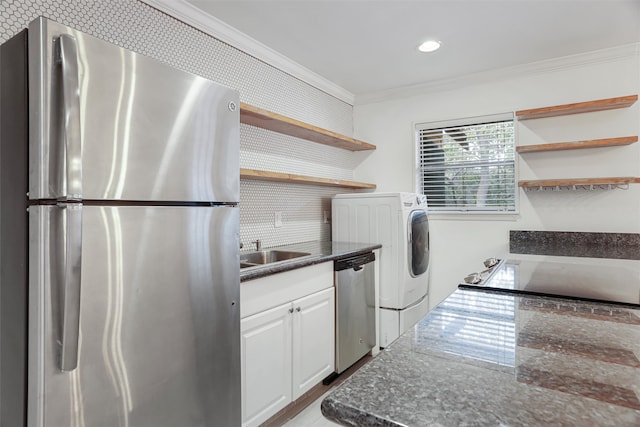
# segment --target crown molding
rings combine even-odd
[[[353,106],[355,98],[354,94],[312,71],[225,23],[217,18],[206,13],[184,0],[139,0],[155,8],[244,52],[316,88]]]
[[[354,105],[363,105],[396,99],[400,99],[467,86],[531,75],[547,73],[594,64],[618,61],[636,57],[640,57],[640,43],[632,43],[614,47],[578,54],[544,60],[531,63],[491,70],[453,78],[440,80],[365,94],[356,96]]]

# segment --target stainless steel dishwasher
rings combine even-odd
[[[338,375],[355,363],[372,349],[376,343],[375,330],[375,290],[374,286],[375,276],[374,265],[375,255],[373,251],[334,261],[334,265],[336,293],[336,354],[335,371]]]

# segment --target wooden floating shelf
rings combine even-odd
[[[565,187],[573,188],[576,187],[588,188],[603,187],[601,186],[613,188],[619,186],[625,186],[634,183],[640,183],[640,178],[636,177],[610,177],[606,178],[587,178],[565,179],[526,180],[522,180],[518,182],[519,187],[526,189],[544,188]]]
[[[516,152],[521,153],[555,151],[589,148],[594,148],[616,146],[629,145],[638,141],[638,136],[627,136],[629,137],[610,138],[591,140],[542,144],[520,146],[516,147]]]
[[[520,120],[524,120],[558,116],[591,112],[630,107],[637,101],[639,95],[632,95],[630,96],[604,99],[577,103],[568,104],[516,111],[516,117]]]
[[[375,189],[377,185],[373,184],[350,181],[315,177],[275,172],[240,168],[240,177],[246,179],[261,180],[265,181],[282,182],[296,184],[301,184],[327,186],[355,189]]]
[[[333,132],[266,110],[243,103],[241,103],[240,118],[241,123],[248,124],[291,136],[304,139],[321,144],[353,151],[375,150],[376,146],[350,137]]]

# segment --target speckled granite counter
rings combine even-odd
[[[536,255],[511,254],[494,267],[478,273],[482,279],[480,283],[474,284],[463,283],[458,286],[464,289],[480,287],[486,290],[503,291],[507,293],[522,293],[532,295],[572,298],[597,302],[615,302],[640,309],[640,260]]]
[[[296,269],[324,262],[331,261],[349,256],[367,252],[381,248],[380,244],[344,242],[326,242],[314,241],[309,242],[279,246],[277,247],[265,248],[265,250],[272,250],[274,249],[310,253],[310,255],[285,261],[277,262],[254,267],[245,268],[240,270],[240,282],[263,277],[282,272]]]
[[[456,290],[414,327],[343,383],[321,403],[324,416],[346,426],[618,426],[640,426],[640,310],[611,305],[554,298],[489,293],[476,290]]]
[[[510,253],[583,257],[625,259],[633,259],[640,260],[640,233],[635,233],[574,232],[510,230]]]

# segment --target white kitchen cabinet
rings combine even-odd
[[[241,283],[241,347],[243,427],[258,426],[309,390],[334,371],[335,355],[335,300],[333,284],[333,263],[329,262]]]
[[[243,426],[256,426],[286,406],[292,400],[291,378],[292,344],[291,331],[292,325],[290,309],[292,304],[286,304],[246,318],[241,320],[241,341],[242,411]]]
[[[335,357],[335,304],[334,287],[295,301],[294,302],[293,324],[292,361],[293,367],[292,372],[293,400],[297,399],[334,371]]]

